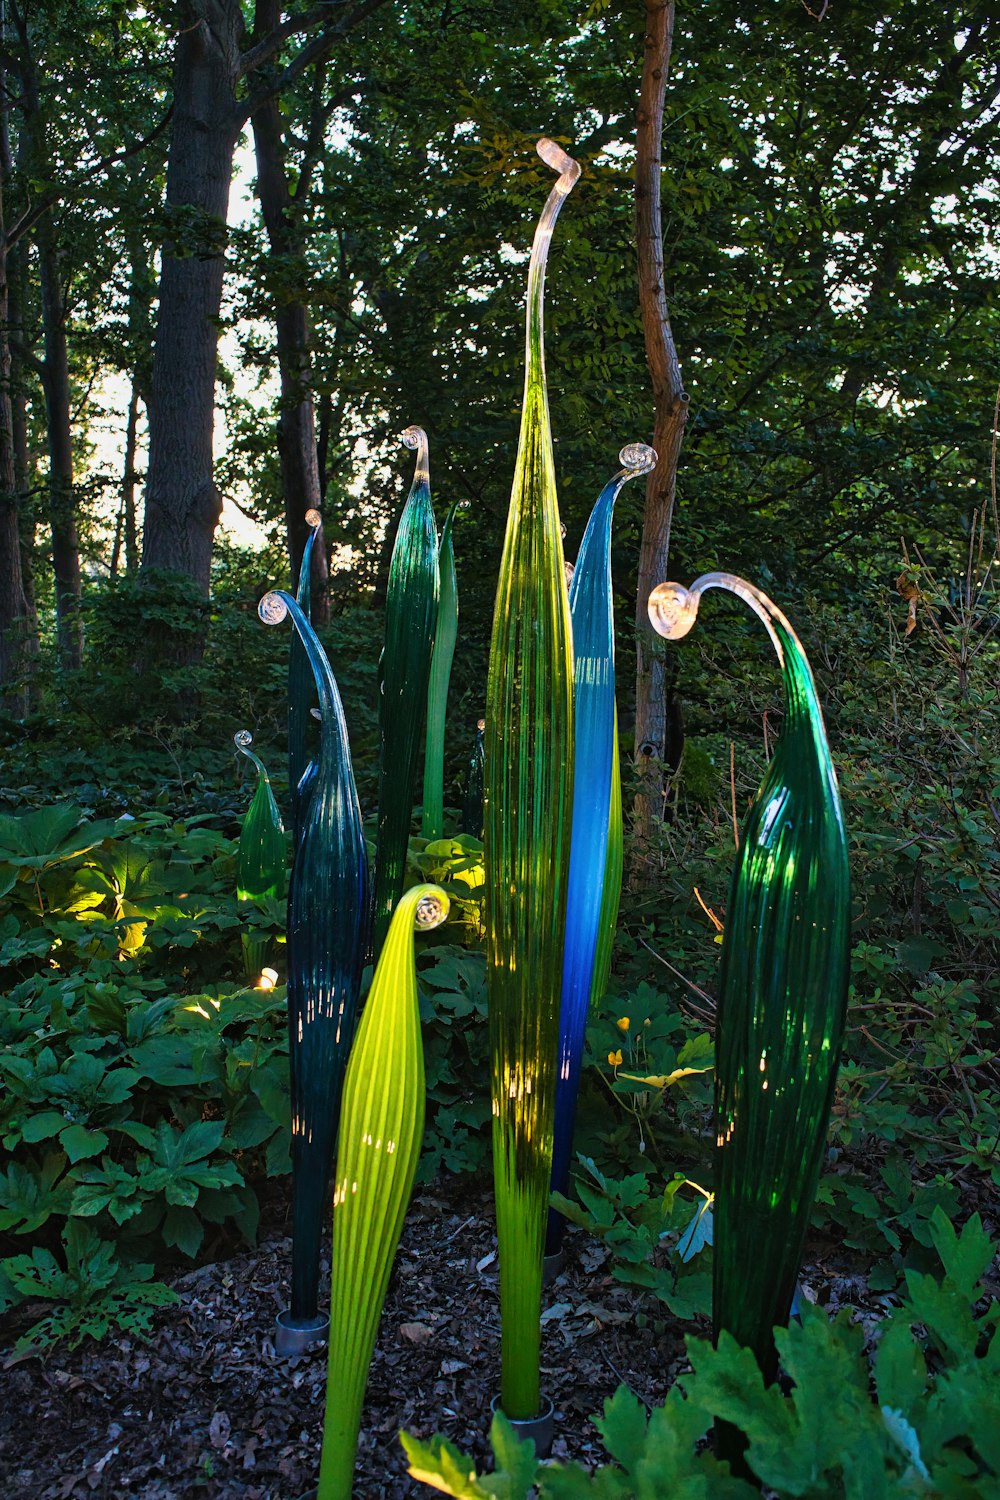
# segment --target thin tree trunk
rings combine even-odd
[[[20,716],[27,711],[27,695],[23,681],[25,661],[24,636],[27,608],[23,585],[10,383],[11,367],[8,322],[7,249],[3,226],[2,185],[0,185],[0,699],[6,712]]]
[[[652,588],[667,577],[671,521],[675,502],[677,470],[689,406],[670,323],[664,281],[660,183],[663,110],[674,24],[674,0],[646,0],[645,54],[637,122],[636,221],[640,305],[654,401],[653,445],[659,458],[647,481],[639,559],[636,612],[637,648],[635,744],[639,788],[634,807],[634,826],[640,860],[649,842],[662,794],[662,766],[668,755],[668,694],[667,663],[662,641],[651,631],[646,604]]]
[[[321,508],[322,500],[312,384],[312,362],[308,308],[299,298],[278,303],[274,313],[280,381],[280,404],[278,424],[278,447],[282,474],[287,542],[293,580],[297,578],[309,529],[304,517],[307,510]],[[303,237],[289,185],[278,100],[271,98],[251,116],[258,173],[257,190],[272,256],[301,256],[304,250]],[[322,624],[329,619],[327,550],[320,535],[312,553],[311,597],[313,621]],[[280,10],[274,0],[258,0],[257,28],[265,34],[277,24]],[[324,69],[319,65],[315,87],[321,91]]]
[[[142,570],[169,570],[187,575],[207,597],[214,535],[223,504],[213,476],[213,440],[219,316],[223,286],[226,225],[235,145],[241,122],[234,90],[239,74],[243,20],[240,6],[231,0],[188,0],[179,6],[173,81],[174,112],[168,161],[166,203],[169,230],[163,252],[149,419],[149,447]]]
[[[126,576],[134,577],[138,570],[139,560],[138,555],[135,495],[137,476],[135,469],[139,400],[138,381],[133,380],[128,412],[122,488],[122,506]]]
[[[72,669],[79,668],[82,662],[81,579],[74,490],[68,354],[57,245],[51,216],[46,215],[38,226],[37,243],[45,353],[41,376],[46,405],[49,458],[49,502],[56,604],[58,653],[61,666]]]

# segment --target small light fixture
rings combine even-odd
[[[262,971],[257,986],[258,990],[269,991],[275,987],[279,977],[277,971],[270,967],[265,967]]]

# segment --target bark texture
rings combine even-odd
[[[173,82],[174,109],[167,172],[167,236],[163,250],[149,420],[149,449],[142,567],[185,573],[207,597],[214,535],[223,504],[213,477],[213,440],[219,316],[223,286],[226,225],[235,145],[241,122],[235,91],[239,75],[243,19],[240,6],[231,0],[187,0],[179,6]]]
[[[634,809],[634,827],[640,850],[647,844],[662,793],[662,763],[669,758],[668,677],[664,643],[651,631],[646,603],[653,586],[666,579],[678,464],[689,407],[670,322],[664,280],[660,179],[663,112],[674,25],[674,0],[646,0],[646,28],[643,72],[637,120],[636,214],[639,290],[646,354],[654,398],[653,443],[659,458],[647,481],[639,561],[636,611],[637,653],[635,742],[639,787]]]

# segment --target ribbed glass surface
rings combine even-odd
[[[386,604],[385,644],[380,667],[380,753],[378,839],[373,910],[373,954],[378,957],[393,910],[402,892],[417,760],[423,737],[428,682],[438,606],[439,584],[438,550],[429,483],[427,436],[420,427],[409,427],[402,436],[406,446],[417,449],[415,476],[399,522],[390,567]]]
[[[293,630],[289,645],[288,692],[288,756],[289,800],[293,826],[298,815],[299,784],[310,760],[309,746],[312,736],[311,709],[317,700],[313,673],[306,650],[297,631]],[[321,518],[318,511],[309,510],[305,518],[311,529],[304,548],[295,597],[303,614],[311,624],[311,563],[313,551],[320,528]]]
[[[778,1370],[772,1328],[787,1323],[810,1212],[820,1174],[844,1028],[849,962],[850,889],[846,839],[839,795],[811,668],[787,617],[757,588],[729,574],[708,574],[685,591],[663,584],[650,598],[650,615],[693,615],[699,594],[709,587],[725,588],[745,599],[765,623],[781,663],[786,702],[786,720],[774,755],[745,822],[726,912],[717,1019],[714,1304],[714,1337],[724,1328],[755,1354],[768,1380]]]
[[[538,1413],[541,1278],[551,1159],[572,793],[573,737],[571,638],[543,359],[543,299],[545,264],[556,217],[580,169],[556,144],[542,141],[538,153],[561,175],[546,204],[535,235],[528,278],[527,363],[520,438],[493,623],[486,718],[485,817],[486,921],[493,1110],[493,1150],[499,1248],[502,1339],[501,1402],[508,1417],[527,1420]]]
[[[293,1186],[292,1321],[307,1320],[316,1316],[321,1230],[338,1119],[344,1070],[352,1039],[367,937],[368,899],[367,858],[344,715],[339,692],[325,652],[296,601],[282,591],[263,598],[258,611],[266,623],[277,623],[289,613],[307,652],[320,703],[321,723],[320,744],[315,770],[309,769],[310,795],[302,807],[289,891],[287,935]]]
[[[457,502],[449,510],[442,530],[439,547],[439,567],[440,587],[434,643],[428,687],[422,818],[422,837],[437,841],[444,835],[444,798],[443,794],[445,739],[448,693],[458,630],[458,597],[452,531]]]
[[[425,1106],[424,1064],[414,954],[414,932],[435,927],[448,916],[448,897],[432,884],[409,889],[397,906],[376,970],[347,1069],[338,1146],[333,1215],[331,1315],[326,1406],[318,1500],[350,1500],[362,1404],[387,1286],[414,1180],[423,1134]]]
[[[287,855],[284,829],[267,771],[259,757],[251,750],[252,734],[242,729],[233,737],[237,749],[251,761],[257,770],[257,786],[242,825],[237,868],[237,897],[240,902],[281,897],[285,883]],[[244,933],[241,937],[245,975],[252,984],[258,979],[268,954],[271,940]]]
[[[619,458],[624,466],[604,488],[594,507],[582,541],[569,591],[573,638],[575,750],[571,856],[569,869],[551,1188],[565,1194],[568,1182],[584,1036],[589,1005],[593,996],[596,959],[602,930],[616,923],[621,878],[621,819],[619,782],[616,819],[611,811],[615,777],[616,731],[614,621],[611,576],[611,544],[614,504],[623,485],[631,478],[647,473],[655,463],[655,451],[639,443],[624,448]],[[559,1250],[565,1221],[560,1214],[549,1212],[546,1254]],[[618,848],[609,868],[609,839],[615,822]],[[605,941],[601,958],[610,963],[610,946]]]

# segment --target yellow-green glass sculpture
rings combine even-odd
[[[467,768],[460,828],[461,832],[481,841],[483,837],[483,815],[485,760],[485,719],[479,719],[472,751]]]
[[[317,699],[313,675],[307,652],[297,631],[293,631],[289,645],[287,718],[289,797],[293,826],[299,815],[300,782],[310,762],[309,748],[311,724],[311,710]],[[322,525],[319,511],[309,509],[304,516],[310,530],[303,552],[296,593],[296,600],[305,618],[311,623],[311,570],[312,554]]]
[[[350,1500],[353,1490],[354,1462],[364,1394],[388,1282],[415,1176],[423,1134],[425,1106],[424,1062],[414,955],[414,932],[436,928],[448,915],[449,902],[444,892],[432,884],[408,889],[395,910],[352,1049],[345,1082],[335,1177],[331,1282],[331,1317],[326,1405],[318,1500]]]
[[[442,530],[439,547],[439,567],[440,589],[428,690],[422,816],[422,836],[431,841],[442,839],[444,832],[444,810],[443,799],[445,732],[448,692],[458,630],[458,597],[452,531],[457,502],[449,510]]]
[[[378,834],[373,907],[373,954],[377,959],[394,908],[402,892],[413,805],[413,792],[418,753],[422,738],[439,594],[438,544],[431,502],[426,432],[412,425],[401,436],[406,447],[418,450],[414,478],[398,526],[389,572],[386,606],[385,643],[379,670],[379,718],[380,746]]]
[[[617,807],[613,807],[617,768],[614,625],[611,567],[612,524],[616,499],[626,481],[650,472],[656,461],[655,450],[637,442],[620,450],[621,469],[601,491],[586,528],[569,588],[574,658],[574,793],[571,854],[569,868],[551,1190],[563,1194],[567,1191],[586,1021],[599,970],[606,984],[610,955],[607,929],[616,923],[621,880],[621,828],[620,781]],[[561,1245],[565,1219],[550,1211],[545,1253],[556,1254]]]
[[[808,1221],[822,1165],[844,1027],[849,965],[850,892],[847,847],[839,794],[812,672],[799,640],[784,614],[752,584],[724,572],[701,576],[688,590],[671,583],[659,585],[649,598],[649,615],[659,633],[675,640],[692,628],[701,594],[712,587],[731,591],[747,602],[763,622],[778,653],[786,699],[785,721],[776,751],[746,819],[727,905],[719,987],[716,1058],[716,1118],[713,1318],[716,1341],[723,1328],[754,1353],[767,1379],[774,1379],[778,1361],[771,1330],[788,1319]]]
[[[290,1335],[307,1334],[320,1323],[318,1293],[320,1243],[347,1056],[351,1045],[367,941],[368,895],[367,855],[342,703],[327,656],[296,600],[281,590],[262,598],[257,610],[265,623],[277,624],[290,615],[307,653],[320,704],[320,738],[317,759],[307,770],[309,794],[300,807],[288,902],[287,943],[293,1187],[292,1295],[290,1312],[279,1317],[279,1330]]]
[[[560,175],[547,200],[534,237],[528,280],[525,383],[520,438],[494,615],[486,712],[485,817],[486,920],[493,1119],[493,1150],[499,1248],[501,1313],[501,1404],[508,1418],[527,1421],[538,1415],[541,1280],[550,1173],[572,805],[573,745],[572,645],[547,398],[543,345],[543,304],[545,265],[556,217],[580,174],[580,166],[552,141],[541,140],[538,155]]]
[[[240,730],[234,736],[235,745],[256,767],[258,778],[255,792],[242,824],[237,869],[237,897],[239,902],[256,902],[269,898],[280,898],[284,890],[287,858],[285,832],[266,768],[251,747],[253,738],[249,730]],[[245,974],[250,983],[255,983],[260,975],[270,948],[270,939],[244,931],[241,938]]]

